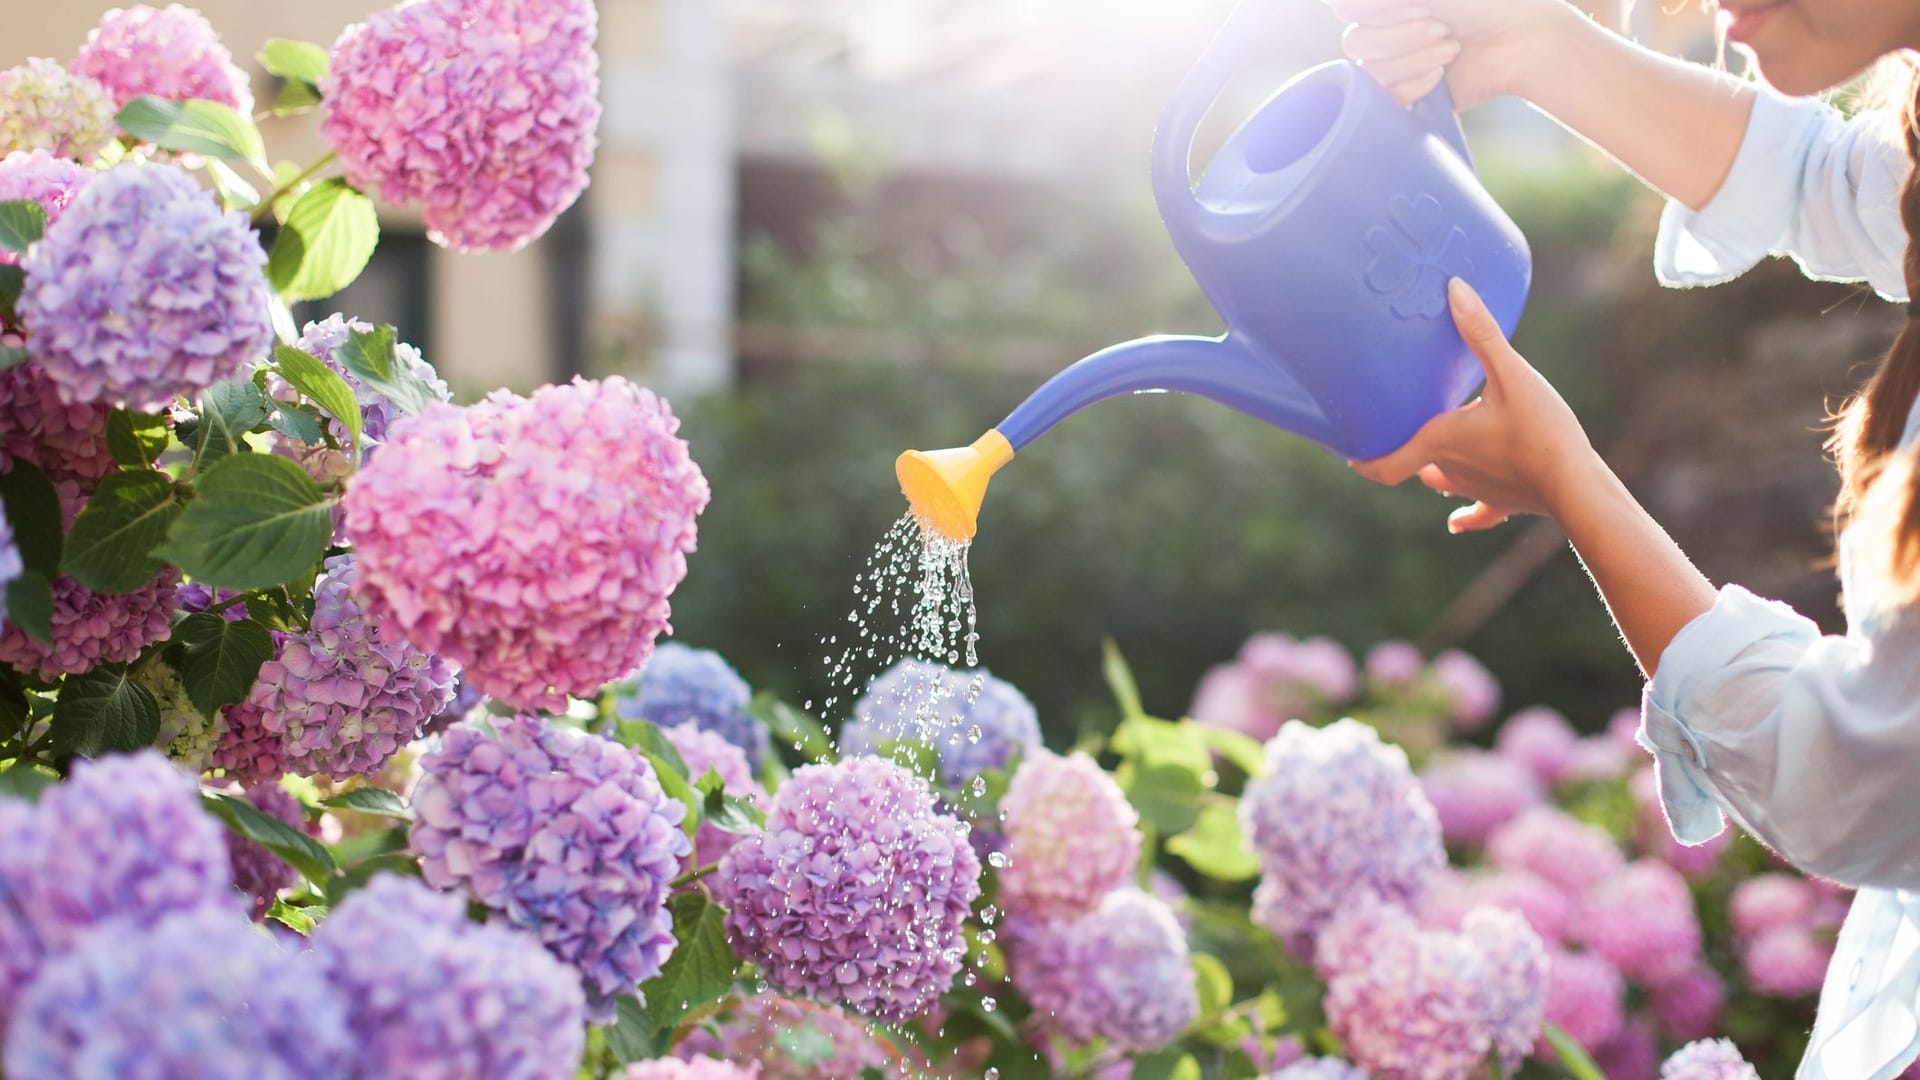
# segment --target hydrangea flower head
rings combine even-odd
[[[172,3],[163,10],[145,5],[107,11],[69,66],[74,73],[95,78],[111,92],[117,109],[140,96],[152,96],[175,101],[205,98],[231,107],[244,116],[252,111],[253,100],[247,76],[237,66],[210,23],[199,11]]]
[[[1701,930],[1691,894],[1684,878],[1669,865],[1644,858],[1616,872],[1589,889],[1574,924],[1574,935],[1630,977],[1652,987],[1689,972],[1700,961]]]
[[[48,58],[31,58],[22,64],[0,72],[0,155],[18,151],[45,151],[57,157],[90,163],[116,135],[116,107],[107,89],[92,77],[71,72],[63,65]]]
[[[1374,686],[1395,689],[1405,689],[1414,685],[1425,668],[1425,660],[1418,648],[1406,641],[1386,641],[1373,646],[1365,655],[1364,670],[1368,683]]]
[[[703,729],[691,722],[663,730],[663,735],[679,754],[687,766],[690,781],[696,783],[711,770],[721,778],[723,793],[751,799],[763,805],[766,801],[766,793],[750,772],[745,754],[736,746],[713,731]],[[740,839],[740,834],[726,832],[711,822],[703,822],[695,834],[692,859],[695,865],[705,866],[715,862]]]
[[[337,357],[354,332],[369,333],[375,329],[372,324],[335,313],[320,321],[308,323],[294,346],[323,362],[346,382],[361,410],[361,434],[364,442],[363,459],[371,456],[385,439],[392,424],[402,416],[397,406],[380,390],[365,383]],[[344,479],[354,468],[348,447],[350,433],[344,423],[329,414],[324,421],[326,429],[340,449],[276,436],[275,451],[300,463],[318,483],[330,483]],[[392,359],[395,368],[424,385],[439,401],[451,401],[451,390],[417,348],[401,341],[393,344]],[[269,395],[279,401],[294,401],[299,393],[276,374],[267,377]]]
[[[69,481],[82,491],[90,491],[97,480],[118,468],[105,437],[111,407],[99,402],[70,404],[61,398],[56,384],[35,361],[31,361],[0,372],[0,471],[5,471],[13,460],[23,460],[38,466],[56,485]]]
[[[169,637],[177,572],[170,567],[162,570],[151,582],[123,595],[96,594],[70,577],[55,580],[49,645],[33,640],[11,623],[0,631],[0,661],[49,681],[62,675],[83,673],[103,664],[134,660],[147,646]]]
[[[517,707],[559,706],[567,693],[586,695],[645,662],[668,624],[670,594],[682,578],[709,489],[664,400],[618,376],[542,388],[527,399],[500,392],[469,408],[437,404],[393,427],[384,450],[350,479],[345,500],[348,527],[359,561],[357,591],[376,620],[394,620],[421,649],[460,664],[479,691]]]
[[[120,924],[92,935],[71,952],[51,961],[20,1000],[4,1053],[7,1076],[22,1080],[62,1080],[77,1076],[192,1077],[208,1080],[296,1080],[344,1076],[351,1043],[341,1002],[331,991],[314,986],[302,959],[230,909],[204,908],[169,915],[152,925]]]
[[[197,775],[211,767],[213,755],[225,736],[225,720],[218,715],[211,722],[195,707],[179,673],[163,661],[156,660],[133,670],[132,680],[147,689],[159,707],[160,727],[154,743],[188,771]]]
[[[1659,1038],[1651,1022],[1641,1017],[1630,1017],[1623,1026],[1617,1036],[1593,1052],[1595,1061],[1604,1076],[1624,1080],[1654,1080],[1659,1066],[1661,1049]]]
[[[1410,771],[1403,750],[1381,742],[1373,728],[1345,718],[1321,729],[1290,721],[1265,747],[1265,773],[1248,784],[1239,807],[1242,826],[1263,871],[1254,899],[1254,919],[1275,933],[1297,955],[1309,955],[1315,935],[1337,910],[1364,895],[1416,907],[1427,885],[1446,863],[1438,818]]]
[[[437,748],[421,757],[423,773],[411,796],[416,818],[409,835],[427,883],[441,889],[465,888],[474,899],[536,934],[553,954],[578,969],[586,991],[589,1019],[601,1024],[613,1018],[613,999],[655,975],[674,948],[667,888],[691,846],[681,827],[686,807],[664,793],[647,758],[611,740],[548,724],[533,716],[494,718],[492,734],[465,723],[448,729]]]
[[[127,163],[100,174],[87,184],[21,262],[27,279],[17,308],[37,363],[69,403],[103,402],[145,412],[167,407],[177,395],[191,394],[238,373],[266,355],[273,339],[264,266],[266,254],[240,212],[223,213],[210,194],[178,167]]]
[[[1597,1050],[1618,1035],[1624,1021],[1625,982],[1619,970],[1598,954],[1558,950],[1551,954],[1547,979],[1545,1013],[1546,1020],[1562,1028],[1572,1039],[1590,1052]],[[1551,1061],[1555,1052],[1543,1037],[1536,1053]]]
[[[1350,653],[1331,639],[1319,637],[1301,641],[1280,632],[1256,635],[1245,642],[1234,663],[1215,666],[1202,678],[1189,714],[1199,722],[1236,730],[1258,740],[1269,739],[1285,721],[1307,717],[1318,705],[1343,702],[1351,698],[1358,688],[1358,672]]]
[[[95,173],[67,159],[42,149],[29,151],[17,151],[0,155],[0,201],[31,200],[42,208],[50,227]],[[18,257],[10,251],[0,250],[0,265],[17,265]]]
[[[1619,869],[1626,861],[1615,843],[1603,830],[1580,821],[1553,806],[1545,805],[1526,810],[1495,831],[1488,839],[1487,856],[1489,863],[1506,869],[1526,871],[1555,885],[1572,898],[1582,896],[1590,887]]]
[[[543,949],[536,938],[503,925],[471,923],[460,897],[438,893],[411,879],[383,874],[341,903],[313,934],[313,948],[322,976],[346,1004],[348,1025],[356,1038],[356,1076],[561,1077],[573,1074],[584,1050],[584,999],[577,975]]]
[[[1498,754],[1528,768],[1546,785],[1556,784],[1568,774],[1578,750],[1579,736],[1561,713],[1549,708],[1536,706],[1516,712],[1501,725],[1495,743]]]
[[[1328,1057],[1309,1057],[1303,1058],[1265,1076],[1264,1080],[1368,1080],[1366,1073],[1343,1059]]]
[[[1432,761],[1421,775],[1421,787],[1437,813],[1445,839],[1455,843],[1479,846],[1497,829],[1524,810],[1545,801],[1545,791],[1533,772],[1521,763],[1505,756],[1466,747]]]
[[[249,700],[222,707],[220,711],[225,730],[220,743],[214,750],[212,764],[228,778],[245,785],[277,780],[289,771],[284,744],[279,731],[268,728],[263,709]]]
[[[1531,1051],[1544,1022],[1549,965],[1548,955],[1541,940],[1524,919],[1514,913],[1489,907],[1468,913],[1460,934],[1478,950],[1486,966],[1488,1018],[1495,1052],[1507,1072],[1512,1072]]]
[[[373,619],[351,591],[357,571],[353,555],[329,557],[313,588],[314,608],[310,628],[280,635],[275,658],[263,665],[248,700],[260,709],[263,726],[281,736],[287,763],[296,772],[343,776],[372,774],[419,735],[424,725],[452,702],[456,670],[445,661],[426,654]]]
[[[1832,957],[1833,945],[1830,940],[1822,940],[1807,926],[1790,925],[1770,928],[1744,943],[1741,949],[1741,963],[1748,982],[1756,991],[1764,995],[1783,998],[1798,998],[1816,993],[1822,986],[1826,969]]]
[[[745,837],[724,856],[711,883],[715,898],[729,909],[725,925],[736,953],[759,966],[768,982],[781,991],[799,991],[884,1021],[901,1022],[925,1012],[946,991],[960,966],[965,945],[961,927],[979,893],[980,864],[967,840],[967,825],[938,811],[927,783],[891,761],[859,756],[833,764],[803,766],[773,795],[763,832]]]
[[[1469,875],[1450,870],[1437,878],[1424,901],[1420,915],[1423,925],[1439,929],[1458,930],[1471,910],[1484,907],[1513,912],[1522,917],[1545,943],[1557,944],[1563,941],[1573,912],[1573,902],[1555,886],[1529,873],[1518,871],[1482,871]]]
[[[229,830],[226,838],[234,887],[250,901],[252,917],[256,920],[263,918],[280,892],[294,884],[298,877],[291,867],[277,855],[254,841]],[[244,789],[245,800],[264,814],[311,835],[317,833],[317,826],[307,821],[299,802],[275,783],[258,783]]]
[[[1063,757],[1039,748],[1019,764],[1001,801],[1007,863],[999,873],[999,900],[1009,913],[1046,919],[1074,917],[1092,910],[1106,894],[1130,879],[1138,863],[1142,845],[1137,814],[1113,778],[1082,752]]]
[[[1091,912],[1070,919],[1022,920],[1008,924],[1018,941],[1010,956],[1010,977],[1046,1024],[1078,1045],[1100,1037],[1129,1052],[1156,1050],[1176,1040],[1199,1014],[1197,992],[1184,933],[1165,902],[1130,886],[1109,892]]]
[[[1718,1030],[1726,999],[1726,988],[1722,979],[1709,967],[1703,965],[1656,988],[1650,993],[1650,1008],[1664,1031],[1675,1040],[1688,1041],[1705,1038]]]
[[[353,184],[395,203],[421,203],[430,240],[455,249],[514,250],[541,234],[584,190],[594,153],[599,116],[595,9],[588,0],[417,0],[381,12],[345,30],[331,52],[322,128]],[[405,81],[392,78],[399,69],[414,73]]]
[[[766,725],[750,714],[751,687],[719,653],[670,641],[659,643],[642,669],[615,685],[615,709],[624,718],[646,720],[663,729],[691,723],[721,736],[745,752],[750,770],[757,775],[769,751],[770,738]]]
[[[744,1067],[703,1055],[686,1059],[662,1058],[632,1063],[623,1075],[623,1080],[759,1080],[760,1072],[754,1065]]]
[[[1477,730],[1491,720],[1497,711],[1501,700],[1501,689],[1495,677],[1474,657],[1460,650],[1448,650],[1433,657],[1429,672],[1452,705],[1452,718],[1457,729],[1463,731]]]
[[[1013,760],[1040,747],[1041,735],[1035,706],[1017,688],[983,670],[961,671],[917,660],[903,660],[874,680],[854,706],[854,719],[844,725],[839,737],[843,754],[876,753],[884,743],[900,741],[926,742],[938,753],[941,781],[956,788],[984,771],[1006,767]]]
[[[758,1080],[832,1080],[860,1076],[868,1068],[884,1071],[898,1064],[895,1055],[864,1025],[837,1008],[803,1000],[762,994],[746,999],[713,1022],[688,1032],[675,1049],[686,1060],[712,1057],[749,1065],[758,1070]]]
[[[1733,891],[1729,905],[1734,929],[1737,935],[1749,938],[1779,927],[1805,925],[1811,921],[1818,899],[1813,884],[1806,879],[1788,873],[1763,873],[1741,881]]]
[[[1759,1080],[1759,1074],[1744,1058],[1738,1049],[1729,1039],[1706,1039],[1687,1044],[1673,1054],[1661,1065],[1660,1080]]]

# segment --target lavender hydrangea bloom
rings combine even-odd
[[[837,1008],[799,999],[761,995],[749,998],[707,1025],[690,1030],[675,1049],[680,1058],[694,1060],[704,1056],[745,1063],[758,1070],[758,1080],[838,1080],[859,1076],[868,1068],[886,1070],[897,1065],[896,1057],[866,1026]]]
[[[1416,907],[1425,888],[1446,863],[1438,819],[1410,771],[1403,750],[1381,742],[1373,728],[1347,718],[1320,729],[1292,720],[1265,747],[1266,772],[1249,783],[1238,807],[1244,831],[1263,869],[1254,900],[1254,917],[1299,956],[1309,954],[1315,936],[1335,911],[1365,895]]]
[[[1461,935],[1480,952],[1487,970],[1487,1004],[1495,1054],[1510,1074],[1530,1052],[1541,1033],[1544,1020],[1549,961],[1543,942],[1519,914],[1487,907],[1468,914]]]
[[[694,648],[675,642],[661,642],[641,669],[615,686],[614,706],[620,717],[649,721],[662,729],[692,723],[731,742],[745,753],[750,770],[757,776],[771,746],[767,726],[748,713],[752,689],[718,652]]]
[[[465,888],[476,900],[536,934],[552,953],[581,971],[591,1020],[604,1023],[613,1017],[613,998],[655,975],[674,948],[667,886],[692,846],[680,827],[686,807],[664,794],[648,760],[609,739],[549,725],[533,715],[494,719],[495,734],[456,724],[421,761],[423,774],[411,797],[416,819],[409,836],[427,882],[439,889]]]
[[[435,892],[412,880],[383,874],[342,903],[320,926],[313,937],[314,954],[324,979],[347,1004],[347,1021],[356,1041],[355,1077],[567,1077],[578,1067],[584,1047],[584,997],[576,974],[545,951],[534,937],[502,925],[471,923],[460,898]]]
[[[233,831],[228,831],[226,839],[234,887],[249,900],[251,916],[256,920],[263,918],[280,892],[295,883],[297,875],[285,861],[261,845]],[[273,783],[259,783],[245,789],[244,796],[247,802],[262,812],[292,827],[314,834],[317,828],[307,821],[298,800]]]
[[[960,968],[964,946],[961,927],[979,893],[980,864],[967,839],[967,825],[938,811],[927,783],[892,762],[861,756],[834,764],[802,766],[773,797],[763,832],[746,837],[724,856],[712,881],[713,894],[729,911],[725,925],[736,952],[759,966],[768,982],[782,991],[800,991],[888,1022],[901,1022],[925,1012],[945,992]]]
[[[1623,866],[1625,860],[1617,845],[1605,831],[1580,821],[1550,804],[1527,809],[1494,832],[1487,841],[1487,860],[1494,866],[1531,873],[1555,885],[1571,897],[1582,897],[1588,889]]]
[[[1590,1052],[1596,1051],[1620,1033],[1624,1020],[1625,981],[1617,968],[1597,954],[1556,950],[1550,958],[1547,982],[1545,1018]],[[1541,1057],[1551,1059],[1552,1049],[1543,1037],[1536,1051]]]
[[[687,1059],[665,1058],[632,1063],[623,1075],[623,1080],[760,1080],[759,1070],[701,1055]]]
[[[1283,633],[1267,633],[1248,638],[1233,663],[1214,666],[1202,678],[1189,712],[1196,721],[1235,730],[1261,741],[1270,738],[1285,721],[1307,717],[1317,705],[1345,702],[1357,691],[1359,674],[1351,654],[1340,644],[1322,636],[1301,641]]]
[[[31,361],[0,372],[0,470],[4,470],[12,460],[25,460],[38,466],[56,486],[69,481],[80,493],[90,491],[97,480],[118,468],[106,439],[106,427],[112,410],[103,403],[70,404],[63,400],[53,380],[43,372],[39,363]]]
[[[43,150],[58,157],[86,162],[95,159],[115,136],[115,105],[107,89],[93,78],[68,71],[65,66],[49,58],[30,58],[23,64],[0,72],[0,152]]]
[[[371,774],[420,733],[425,724],[452,703],[456,670],[450,663],[427,654],[373,619],[352,592],[357,570],[353,555],[329,557],[313,588],[314,610],[309,629],[280,635],[275,658],[263,665],[248,700],[262,711],[264,727],[281,735],[288,765],[298,772],[342,776]]]
[[[1136,812],[1112,777],[1083,752],[1063,757],[1040,748],[1019,765],[1000,804],[1005,829],[1007,862],[999,874],[999,899],[1010,913],[1043,919],[1072,918],[1092,910],[1104,896],[1128,880],[1137,866],[1143,841]]]
[[[107,11],[71,63],[74,73],[94,77],[111,91],[117,108],[140,96],[148,95],[171,100],[207,99],[229,106],[243,115],[252,112],[253,100],[247,75],[237,67],[209,21],[199,11],[174,3],[162,10],[145,5]]]
[[[1263,1080],[1368,1080],[1367,1076],[1361,1069],[1342,1059],[1329,1057],[1304,1058],[1267,1075]]]
[[[35,359],[68,403],[103,402],[136,410],[156,410],[237,373],[265,356],[273,340],[267,283],[262,271],[267,256],[241,212],[223,213],[209,193],[178,167],[128,163],[94,177],[22,260],[27,279],[17,309],[30,338]]]
[[[1529,768],[1544,784],[1554,785],[1568,775],[1579,752],[1580,737],[1561,713],[1547,707],[1533,707],[1516,712],[1501,725],[1496,740],[1497,754]]]
[[[1035,750],[1042,740],[1035,707],[1017,688],[985,671],[965,672],[911,659],[895,665],[872,682],[854,707],[854,719],[843,726],[840,739],[843,754],[873,753],[886,742],[915,741],[931,744],[938,756],[941,781],[958,788],[982,772],[1007,766],[1015,757]]]
[[[696,784],[711,771],[721,777],[723,793],[765,803],[766,792],[750,773],[744,752],[716,733],[702,729],[691,722],[666,729],[662,734],[679,754],[687,767],[690,780]],[[693,864],[703,866],[714,863],[739,841],[741,834],[724,831],[712,822],[703,822],[696,832],[694,840]]]
[[[1700,958],[1702,936],[1692,894],[1680,872],[1659,861],[1642,859],[1609,876],[1588,890],[1572,928],[1576,937],[1627,975],[1648,985],[1657,985],[1692,970]]]
[[[24,572],[24,565],[4,509],[0,506],[0,623],[4,623],[7,617],[6,588]]]
[[[1524,810],[1545,801],[1546,791],[1525,764],[1482,750],[1464,747],[1431,761],[1421,775],[1422,788],[1437,814],[1445,840],[1460,844],[1481,845],[1498,828]]]
[[[1166,903],[1139,890],[1124,887],[1108,894],[1093,911],[1074,919],[1009,923],[1016,945],[1011,954],[1010,977],[1046,1023],[1081,1045],[1099,1037],[1128,1052],[1156,1050],[1176,1040],[1198,1014],[1197,990],[1184,934]]]
[[[1498,709],[1502,695],[1500,685],[1493,675],[1474,657],[1460,650],[1448,650],[1434,657],[1429,670],[1432,676],[1452,705],[1452,718],[1457,729],[1464,731],[1477,730],[1493,717]]]
[[[1687,1044],[1677,1051],[1662,1064],[1660,1074],[1661,1080],[1759,1080],[1759,1074],[1744,1058],[1737,1047],[1728,1039],[1706,1039]]]
[[[110,1077],[142,1080],[192,1076],[198,1080],[323,1080],[346,1077],[351,1043],[339,997],[313,982],[302,959],[229,909],[204,908],[171,915],[152,925],[116,924],[91,935],[73,951],[52,961],[22,997],[6,1038],[5,1069],[13,1080],[69,1080],[76,1077]]]

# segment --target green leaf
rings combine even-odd
[[[753,697],[747,712],[767,725],[775,742],[798,750],[807,761],[816,763],[831,762],[837,759],[831,739],[820,723],[804,712],[788,704],[765,690]]]
[[[165,149],[202,154],[218,158],[261,163],[266,151],[261,135],[252,121],[229,106],[209,100],[172,101],[152,96],[141,96],[127,103],[116,116],[119,126],[127,134]]]
[[[321,805],[331,808],[350,810],[408,821],[412,820],[412,815],[397,794],[383,788],[363,787],[344,792],[322,801]]]
[[[663,790],[667,795],[680,801],[687,810],[682,825],[684,832],[690,837],[696,832],[702,819],[703,800],[684,776],[684,764],[677,770],[671,761],[643,750],[643,754],[653,766]]]
[[[250,209],[258,205],[261,196],[258,190],[227,163],[218,159],[207,159],[205,170],[213,182],[216,193],[220,196],[224,209]]]
[[[165,566],[149,553],[165,539],[168,529],[184,509],[176,495],[173,480],[164,473],[147,469],[112,473],[101,479],[94,493],[74,521],[64,549],[61,571],[95,592],[110,595],[126,594],[147,585]]]
[[[129,752],[151,745],[159,733],[160,715],[158,704],[148,690],[133,681],[124,664],[110,664],[65,680],[52,716],[51,739],[56,757],[93,757],[112,752]]]
[[[336,905],[351,893],[365,887],[373,878],[383,875],[390,875],[419,878],[421,874],[418,857],[406,850],[396,850],[373,855],[358,860],[336,874],[326,887],[327,896]],[[400,842],[404,847],[404,832]]]
[[[0,201],[0,248],[15,254],[24,254],[30,245],[41,238],[46,228],[47,216],[43,207],[36,201],[29,199]]]
[[[25,349],[9,345],[0,344],[0,371],[8,370],[26,363],[30,357]],[[0,316],[6,313],[0,311]],[[0,270],[5,270],[3,266]]]
[[[41,793],[58,782],[59,776],[41,765],[17,761],[0,771],[0,798],[9,798],[31,802],[36,801]]]
[[[19,627],[31,639],[43,645],[51,645],[51,621],[53,610],[52,581],[43,574],[34,570],[25,570],[7,585],[7,621]]]
[[[1145,715],[1135,680],[1127,663],[1117,646],[1110,638],[1103,642],[1102,673],[1119,707],[1123,717],[1128,718]]]
[[[644,1005],[632,994],[623,994],[616,999],[616,1021],[605,1029],[608,1048],[619,1065],[627,1065],[657,1056],[665,1050]]]
[[[412,372],[396,363],[394,354],[395,332],[393,327],[382,325],[371,332],[351,331],[349,340],[336,351],[336,357],[345,368],[370,387],[383,395],[405,414],[417,413],[439,399],[430,386]]]
[[[1258,876],[1260,866],[1245,844],[1233,803],[1211,803],[1201,809],[1192,828],[1167,840],[1167,850],[1183,859],[1197,871],[1218,881],[1233,882],[1250,880]]]
[[[14,535],[13,539],[27,570],[38,572],[50,582],[58,576],[63,544],[62,531],[63,514],[58,494],[43,472],[30,462],[15,458],[7,472],[0,474],[0,499]]]
[[[288,115],[309,109],[320,104],[323,99],[318,87],[304,80],[290,79],[284,81],[276,96],[272,112],[277,116]]]
[[[1176,1047],[1133,1058],[1132,1080],[1201,1080],[1202,1073],[1198,1064],[1192,1055],[1181,1050]]]
[[[1191,720],[1183,720],[1179,726],[1187,728],[1213,751],[1233,764],[1249,777],[1259,776],[1264,768],[1264,750],[1259,742],[1237,731],[1216,726],[1202,724]]]
[[[273,635],[263,626],[249,619],[229,620],[220,615],[202,612],[187,615],[174,629],[173,639],[185,645],[185,659],[180,675],[191,702],[202,715],[212,720],[220,708],[246,699],[263,664],[274,657]]]
[[[259,810],[243,799],[221,793],[202,791],[203,806],[226,823],[235,833],[266,848],[284,860],[310,882],[320,886],[326,883],[337,873],[334,860],[325,847],[301,830]]]
[[[0,318],[12,319],[17,301],[24,287],[24,273],[16,263],[0,264]]]
[[[264,917],[286,926],[302,936],[309,936],[316,927],[319,921],[308,908],[289,904],[283,899],[276,898]]]
[[[275,431],[289,438],[308,445],[316,446],[325,443],[324,417],[312,405],[279,403],[266,421]]]
[[[885,741],[875,748],[877,756],[901,766],[927,782],[931,786],[938,786],[940,782],[940,761],[937,747],[925,741],[910,738]]]
[[[280,38],[268,39],[256,55],[256,59],[268,74],[287,80],[301,80],[318,85],[327,76],[329,65],[329,53],[323,46],[309,42]]]
[[[1214,957],[1204,953],[1193,953],[1191,963],[1194,972],[1199,1003],[1199,1016],[1206,1017],[1219,1013],[1230,1005],[1233,999],[1233,984],[1232,979],[1224,964]]]
[[[276,369],[287,382],[327,413],[348,427],[351,439],[350,452],[358,449],[362,434],[362,413],[352,390],[341,376],[323,362],[303,350],[289,346],[278,346],[275,351]]]
[[[1542,1032],[1563,1065],[1575,1080],[1606,1080],[1602,1071],[1582,1047],[1558,1025],[1546,1023]]]
[[[727,794],[718,787],[704,791],[703,818],[724,832],[735,834],[746,834],[759,831],[765,824],[765,813],[751,800],[737,795]],[[709,776],[716,775],[710,771]]]
[[[273,406],[251,380],[237,379],[213,385],[202,392],[200,421],[195,431],[195,471],[203,471],[228,456],[245,451],[244,434],[265,421]]]
[[[648,1020],[659,1037],[669,1036],[679,1021],[701,1005],[721,999],[733,988],[737,975],[738,963],[727,943],[723,910],[711,902],[704,893],[696,891],[676,895],[671,902],[674,938],[679,942],[657,976],[640,987]]]
[[[270,453],[226,457],[199,478],[195,497],[156,554],[178,565],[189,576],[212,587],[246,590],[277,586],[311,570],[324,556],[333,533],[332,499],[295,463]]]
[[[372,200],[337,177],[315,184],[295,201],[275,239],[267,267],[269,282],[290,302],[321,299],[337,293],[361,274],[377,244],[380,230]]]
[[[109,416],[107,427],[107,443],[116,463],[124,468],[148,469],[167,448],[169,435],[166,417],[143,413],[136,413],[123,409],[115,409]]]

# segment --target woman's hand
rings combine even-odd
[[[1449,283],[1449,302],[1457,328],[1482,364],[1487,380],[1480,398],[1429,421],[1408,443],[1387,456],[1353,466],[1362,477],[1394,486],[1413,476],[1440,493],[1474,500],[1448,517],[1449,530],[1456,533],[1490,528],[1521,512],[1559,516],[1563,501],[1594,469],[1605,470],[1577,419],[1556,390],[1513,349],[1480,298],[1463,280],[1455,279]]]
[[[1561,50],[1561,35],[1592,26],[1563,0],[1328,0],[1337,17],[1349,24],[1344,39],[1344,51],[1406,104],[1412,104],[1446,78],[1458,108],[1467,109],[1503,94],[1528,95],[1535,78],[1543,78]]]

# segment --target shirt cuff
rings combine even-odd
[[[1717,284],[1739,276],[1764,258],[1786,237],[1797,209],[1801,166],[1830,106],[1816,100],[1785,97],[1765,87],[1758,87],[1745,134],[1729,173],[1710,200],[1697,210],[1670,199],[1663,211],[1655,242],[1655,269],[1658,280],[1669,287]]]

